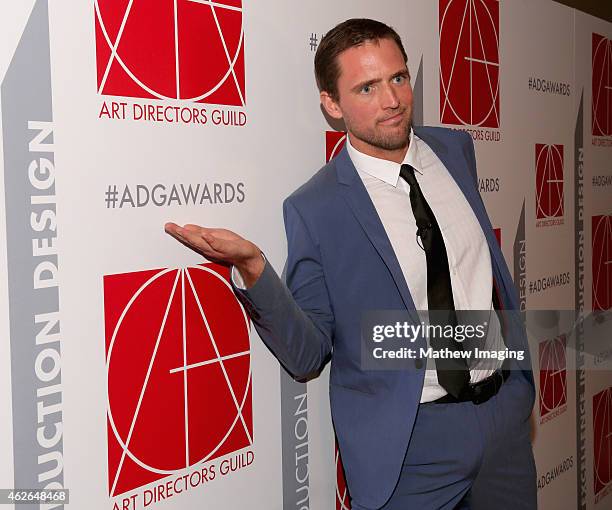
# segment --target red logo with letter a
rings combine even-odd
[[[109,493],[112,497],[251,445],[253,441],[249,331],[250,325],[242,305],[237,301],[228,281],[229,269],[215,264],[204,264],[182,269],[162,269],[104,276],[105,324],[108,398],[107,409]]]
[[[612,215],[601,215],[592,217],[592,310],[607,310],[612,309]]]
[[[445,124],[478,126],[492,128],[500,128],[499,45],[499,0],[439,0],[440,104],[440,121]]]
[[[135,97],[139,98],[176,99],[212,104],[245,106],[244,39],[241,0],[163,0],[149,1],[117,0],[95,0],[97,82],[99,94]]]
[[[539,356],[540,378],[539,385],[540,415],[542,423],[551,419],[559,415],[565,410],[567,401],[566,350],[566,338],[564,334],[557,337],[544,341],[539,344]]]
[[[536,219],[542,219],[559,218],[564,216],[564,188],[563,184],[564,154],[563,145],[556,145],[536,144],[535,151],[536,183]]]
[[[326,162],[328,162],[336,156],[337,156],[344,146],[346,142],[347,136],[345,132],[341,131],[326,131]]]
[[[593,396],[593,435],[594,455],[593,459],[594,475],[594,491],[596,498],[596,502],[607,494],[611,488],[610,484],[612,481],[612,386]]]
[[[612,40],[608,39],[603,36],[593,33],[592,36],[592,136],[612,136]]]

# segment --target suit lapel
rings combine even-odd
[[[415,311],[415,306],[399,263],[379,216],[371,199],[349,156],[345,146],[335,161],[339,185],[339,192],[351,210],[370,241],[387,267],[406,307],[411,312]]]

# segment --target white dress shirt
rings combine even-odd
[[[415,168],[415,176],[424,195],[438,222],[446,246],[455,310],[492,310],[492,270],[489,249],[484,234],[474,213],[463,193],[444,165],[429,146],[411,131],[409,148],[402,162]],[[377,211],[396,256],[417,310],[427,310],[427,269],[425,252],[417,242],[416,233],[417,229],[409,197],[409,184],[399,176],[401,164],[367,155],[355,149],[347,135],[347,147],[348,153]],[[433,360],[428,360],[421,398],[421,402],[432,401],[448,393],[439,385]],[[497,313],[491,312],[489,316],[489,328],[484,348],[503,351],[504,345]],[[487,378],[493,371],[491,360],[482,360],[471,365],[471,383]],[[484,364],[486,369],[478,368]]]

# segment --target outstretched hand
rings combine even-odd
[[[243,238],[230,230],[215,228],[207,228],[192,224],[188,224],[182,227],[170,222],[165,224],[165,231],[180,242],[202,255],[209,260],[226,265],[234,265],[239,271],[247,287],[251,287],[262,273],[265,263],[260,250],[255,244]]]

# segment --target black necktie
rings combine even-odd
[[[457,325],[447,254],[441,231],[434,215],[425,198],[415,177],[414,168],[407,164],[403,164],[400,171],[400,175],[410,186],[410,200],[417,226],[417,235],[420,239],[426,255],[427,269],[427,286],[428,310],[448,311],[448,315],[436,313],[430,315],[430,324],[445,326],[449,324],[453,326]],[[442,387],[452,395],[458,398],[469,382],[470,376],[467,364],[464,358],[441,357],[436,360],[436,366],[438,381]],[[430,345],[436,351],[448,349],[452,351],[462,350],[462,346],[451,338],[430,337]]]

